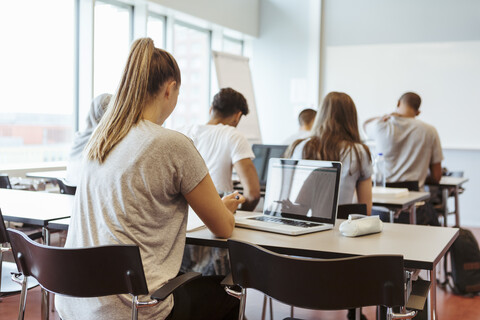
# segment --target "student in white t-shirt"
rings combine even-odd
[[[375,140],[376,152],[383,153],[385,160],[386,182],[418,181],[421,189],[427,180],[434,183],[438,183],[441,178],[441,163],[443,156],[440,139],[436,130],[434,127],[416,118],[420,113],[421,98],[418,94],[411,92],[407,92],[401,96],[398,102],[396,112],[383,116],[372,118],[368,120],[364,123],[364,129],[368,137]]]
[[[254,154],[249,143],[243,134],[239,132],[236,128],[242,116],[249,113],[247,102],[242,94],[230,88],[222,88],[214,97],[210,111],[210,119],[206,125],[198,125],[182,128],[178,130],[191,138],[206,164],[215,186],[219,194],[233,192],[232,169],[234,167],[244,188],[243,194],[246,200],[241,206],[242,210],[253,210],[259,201],[260,195],[260,186],[258,176],[253,162]],[[187,245],[185,249],[181,271],[196,271],[206,275],[226,275],[229,271],[228,249],[191,245]]]
[[[308,108],[301,111],[298,116],[299,130],[294,134],[284,140],[283,144],[290,145],[294,142],[299,139],[304,139],[310,136],[313,125],[317,112],[317,111],[313,109]]]
[[[206,125],[195,125],[184,127],[178,130],[193,140],[196,147],[204,159],[217,191],[221,194],[233,192],[232,169],[234,168],[244,189],[243,194],[246,200],[240,209],[250,211],[255,208],[260,198],[260,186],[258,176],[252,160],[255,157],[250,144],[244,135],[236,128],[242,116],[249,113],[247,102],[242,94],[230,88],[223,88],[214,96],[210,111],[210,119]]]

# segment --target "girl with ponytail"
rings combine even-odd
[[[215,236],[226,238],[230,236],[234,227],[233,211],[246,200],[239,194],[232,194],[220,199],[203,160],[190,139],[175,131],[165,129],[162,125],[175,108],[181,84],[180,70],[173,56],[164,50],[155,48],[152,39],[142,37],[133,43],[118,89],[87,145],[65,247],[75,248],[116,244],[134,244],[139,246],[148,286],[152,293],[178,274],[185,245],[188,206],[189,204]],[[203,277],[184,286],[171,296],[153,307],[139,309],[139,317],[143,319],[189,319],[193,318],[218,319],[236,318],[238,314],[238,301],[224,293],[217,278]],[[95,298],[76,298],[56,296],[56,307],[63,320],[77,319],[81,313],[81,319],[131,319],[131,298],[127,296],[111,296]],[[209,301],[207,308],[204,301]]]

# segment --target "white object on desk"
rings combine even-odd
[[[406,188],[399,188],[379,187],[373,187],[372,190],[372,195],[375,197],[393,197],[397,198],[406,196],[409,194],[409,190]]]
[[[381,232],[383,229],[383,222],[379,218],[379,216],[367,216],[360,218],[353,218],[349,216],[349,219],[345,221],[340,224],[339,229],[340,233],[344,236],[351,237],[355,237],[375,233]]]

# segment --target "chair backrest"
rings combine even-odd
[[[337,219],[348,219],[349,214],[360,214],[367,215],[367,208],[366,204],[356,203],[354,204],[346,204],[338,205],[337,215]]]
[[[1,210],[0,208],[0,245],[4,243],[8,243],[10,242],[9,239],[5,224]]]
[[[329,310],[346,309],[372,305],[383,305],[389,307],[400,306],[404,305],[404,280],[403,257],[399,255],[377,255],[337,259],[322,259],[300,258],[277,254],[252,244],[244,242],[229,240],[228,244],[233,282],[243,288],[254,288],[273,298],[290,305],[304,308]]]
[[[410,191],[419,191],[419,182],[417,181],[404,181],[400,182],[388,182],[386,183],[386,187],[395,188],[406,188]]]
[[[64,194],[75,195],[76,191],[76,187],[67,185],[64,180],[60,179],[56,179],[56,181],[59,187],[60,191],[60,193]]]
[[[12,187],[9,178],[8,174],[2,173],[0,175],[0,188],[8,189],[12,189]]]
[[[74,249],[44,246],[31,240],[23,233],[12,229],[8,229],[11,246],[18,269],[26,276],[33,276],[43,288],[53,293],[76,297],[95,297],[108,295],[129,293],[136,296],[148,294],[148,290],[139,249],[136,245],[124,245],[104,246]]]

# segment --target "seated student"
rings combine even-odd
[[[235,169],[244,188],[243,195],[246,199],[240,209],[250,211],[254,209],[260,198],[260,186],[258,176],[253,162],[254,154],[248,140],[236,128],[242,116],[249,113],[247,102],[242,94],[230,88],[223,88],[214,96],[210,112],[210,119],[206,125],[195,125],[178,129],[179,131],[191,138],[205,161],[215,186],[219,194],[233,192],[232,167]],[[206,275],[226,275],[229,271],[228,249],[216,248],[192,245],[186,245],[181,271],[196,271]]]
[[[412,92],[407,92],[401,96],[398,102],[396,111],[387,115],[368,119],[364,124],[364,129],[369,138],[374,139],[378,153],[383,153],[385,160],[386,182],[418,181],[421,189],[427,180],[437,184],[440,181],[442,173],[441,162],[443,159],[443,155],[439,137],[436,129],[432,126],[416,118],[420,113],[419,109],[421,102],[420,96]]]
[[[436,183],[440,181],[442,174],[441,162],[444,158],[438,134],[434,127],[416,118],[420,113],[421,97],[417,94],[409,91],[401,96],[398,102],[396,111],[390,114],[369,119],[364,124],[364,129],[369,138],[374,139],[377,152],[383,153],[385,161],[385,174],[387,182],[418,181],[422,190],[426,181]],[[417,224],[440,225],[432,204],[427,202],[426,206],[421,206],[417,211]],[[408,223],[408,215],[402,213],[398,221]],[[389,220],[384,216],[381,220]]]
[[[66,177],[66,183],[70,186],[77,186],[81,171],[81,163],[84,149],[103,115],[113,95],[105,93],[94,98],[91,105],[86,121],[86,128],[81,132],[76,133],[70,152],[69,159],[67,166]]]
[[[299,126],[299,131],[289,137],[285,140],[284,140],[283,144],[288,145],[292,144],[295,140],[307,138],[311,134],[311,130],[317,113],[318,112],[312,109],[308,108],[303,110],[299,114],[298,118]]]
[[[286,151],[286,156],[296,159],[303,159],[337,161],[342,161],[342,169],[338,204],[348,204],[354,202],[354,195],[356,191],[358,203],[366,203],[368,215],[370,214],[372,203],[372,184],[371,177],[373,171],[369,148],[361,142],[357,122],[357,114],[354,102],[347,94],[339,92],[330,92],[324,99],[323,104],[315,121],[311,132],[312,137],[295,141]]]
[[[133,43],[114,101],[101,120],[86,149],[86,157],[77,190],[75,203],[65,247],[75,248],[115,244],[134,244],[139,246],[148,287],[152,293],[178,274],[186,238],[187,210],[189,204],[216,237],[228,238],[234,229],[234,211],[245,199],[237,194],[232,194],[221,199],[216,191],[204,162],[191,140],[180,133],[161,127],[176,106],[181,80],[180,71],[174,58],[168,52],[154,47],[153,41],[148,38],[140,38]],[[202,277],[176,290],[174,294],[156,306],[138,309],[140,319],[236,319],[238,315],[238,300],[226,294],[220,284],[222,278]],[[87,319],[131,319],[131,296],[122,295],[88,298],[74,298],[57,295],[55,304],[61,318],[65,320],[82,318]]]
[[[260,198],[260,186],[258,176],[252,160],[255,157],[249,142],[243,134],[236,129],[243,115],[247,115],[249,111],[246,99],[242,94],[230,88],[223,88],[214,96],[210,111],[210,120],[204,125],[194,125],[177,129],[193,140],[196,147],[204,159],[215,186],[219,194],[229,193],[233,191],[232,168],[236,171],[243,188],[243,194],[246,200],[240,209],[249,211],[254,210]]]

